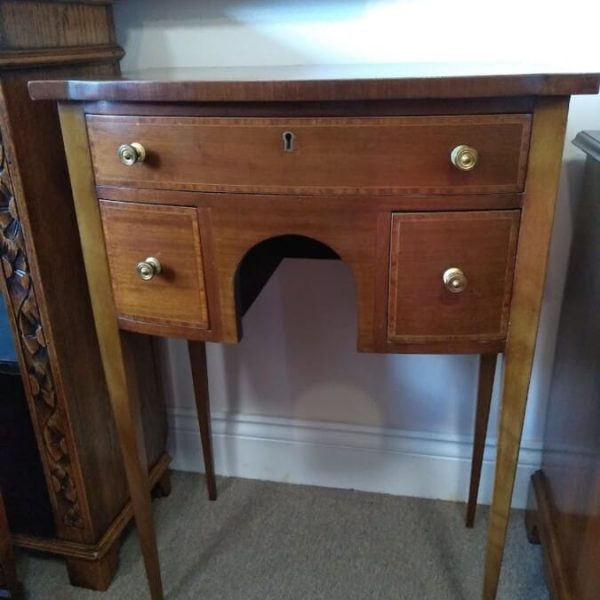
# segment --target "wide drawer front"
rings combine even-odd
[[[197,209],[190,207],[176,207],[149,205],[99,200],[114,295],[118,315],[122,325],[127,329],[127,321],[149,323],[165,327],[208,329],[209,323]]]
[[[443,341],[482,341],[501,340],[506,336],[519,222],[519,211],[483,211],[475,212],[393,214],[392,218],[388,323],[388,340],[392,343],[413,343]]]
[[[88,115],[87,120],[97,185],[126,185],[151,188],[238,192],[295,193],[460,193],[517,192],[523,190],[530,133],[530,115],[498,115],[414,117],[290,118],[242,118],[144,117]],[[124,157],[117,154],[121,145],[139,144],[138,151],[127,150]]]

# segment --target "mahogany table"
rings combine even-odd
[[[483,599],[492,600],[496,594],[506,534],[540,310],[570,94],[598,93],[599,75],[562,74],[444,77],[407,77],[406,66],[374,68],[205,69],[195,72],[149,74],[141,78],[98,81],[50,81],[29,83],[33,99],[57,99],[101,353],[118,426],[152,598],[163,598],[143,446],[138,425],[135,379],[129,376],[130,343],[136,332],[189,339],[210,496],[215,496],[203,341],[237,343],[241,334],[241,317],[284,256],[337,257],[350,266],[358,295],[358,350],[368,352],[476,353],[482,356],[480,398],[491,388],[496,354],[504,352],[504,376],[493,501],[490,516]],[[477,422],[487,423],[485,401]]]

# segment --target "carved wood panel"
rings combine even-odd
[[[84,528],[78,493],[73,475],[73,468],[66,436],[68,429],[64,413],[57,399],[42,322],[28,263],[26,247],[21,223],[19,218],[4,145],[0,130],[0,259],[8,293],[7,306],[12,311],[17,329],[17,334],[27,378],[28,386],[39,433],[40,451],[46,454],[43,458],[52,488],[53,504],[58,518],[65,527]]]

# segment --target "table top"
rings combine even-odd
[[[572,72],[523,72],[515,65],[487,67],[483,65],[419,64],[406,63],[378,65],[328,65],[261,67],[213,67],[155,70],[124,74],[118,79],[70,79],[33,81],[29,83],[30,96],[36,100],[175,102],[320,101],[460,98],[482,98],[486,97],[591,94],[599,93],[600,74]]]

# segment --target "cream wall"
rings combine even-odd
[[[284,262],[244,319],[245,338],[239,346],[209,346],[210,385],[215,421],[217,468],[220,473],[447,498],[463,498],[468,470],[477,364],[472,356],[387,356],[357,354],[354,291],[349,271],[340,262],[289,260]],[[115,15],[119,41],[128,52],[122,66],[127,70],[160,67],[214,65],[263,65],[396,62],[445,62],[449,68],[501,69],[494,62],[550,63],[557,69],[600,69],[600,60],[590,61],[595,52],[595,3],[575,0],[568,4],[547,2],[460,2],[460,6],[440,0],[372,1],[275,1],[116,0]],[[582,156],[569,142],[581,128],[600,128],[600,97],[579,97],[572,101],[558,212],[526,422],[515,504],[524,505],[528,474],[538,465],[573,212],[580,184]],[[170,403],[171,447],[176,468],[200,469],[191,384],[184,344],[172,340],[165,349]],[[487,456],[482,498],[488,500],[491,486],[493,438]],[[490,433],[495,436],[497,403],[496,396]]]

